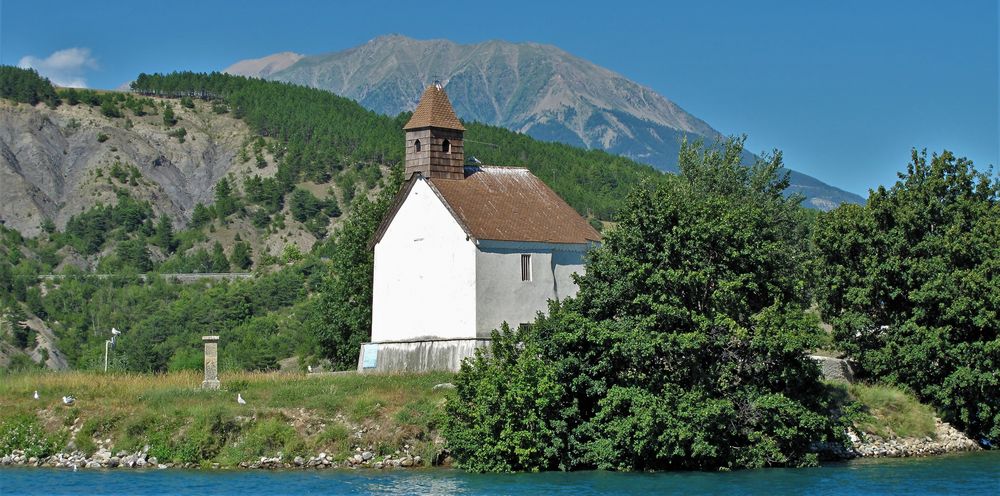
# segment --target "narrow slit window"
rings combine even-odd
[[[450,141],[446,139],[442,141],[442,151],[445,153],[450,153],[451,151]]]
[[[419,139],[414,141],[414,151],[416,152],[420,152],[421,150],[421,143]]]
[[[521,281],[531,281],[531,254],[521,254]]]

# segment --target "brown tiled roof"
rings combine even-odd
[[[568,204],[538,178],[525,168],[511,167],[480,166],[466,168],[466,179],[428,179],[431,185],[445,202],[455,217],[472,237],[482,240],[494,240],[580,244],[600,240],[600,234]]]
[[[404,130],[428,127],[434,127],[464,131],[465,129],[455,114],[449,99],[444,89],[437,84],[432,84],[425,90],[417,107],[408,123],[404,126]]]

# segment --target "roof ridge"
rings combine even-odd
[[[531,172],[531,168],[524,166],[512,166],[502,165],[480,164],[466,164],[463,168],[470,169],[482,169],[486,168],[491,169],[496,169],[513,170]]]

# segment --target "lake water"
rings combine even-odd
[[[191,494],[195,495],[222,494],[312,495],[317,494],[393,494],[450,495],[560,494],[571,495],[608,494],[705,494],[762,495],[795,494],[852,496],[862,494],[902,494],[909,496],[929,494],[1000,495],[1000,451],[916,459],[861,460],[807,469],[771,469],[722,473],[677,472],[649,474],[594,472],[495,475],[487,474],[468,474],[458,470],[440,469],[381,471],[368,470],[282,471],[90,470],[78,470],[11,467],[0,468],[0,495],[26,494],[52,495],[67,494]]]

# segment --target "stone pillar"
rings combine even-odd
[[[218,346],[219,336],[203,336],[204,346],[204,368],[205,378],[202,384],[202,388],[207,389],[220,389],[220,382],[218,379]]]

